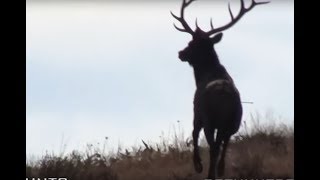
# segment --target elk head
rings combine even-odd
[[[176,16],[171,12],[172,16],[180,22],[183,28],[179,28],[174,23],[174,27],[179,31],[188,33],[192,35],[192,39],[186,48],[179,52],[179,60],[184,61],[190,62],[188,63],[193,66],[197,63],[201,63],[201,61],[207,61],[208,57],[212,57],[212,55],[216,55],[213,46],[221,40],[222,36],[222,31],[226,30],[235,24],[242,16],[253,8],[257,5],[265,4],[270,2],[257,2],[253,0],[251,4],[248,8],[245,7],[244,0],[241,0],[241,8],[239,14],[235,17],[234,17],[229,4],[229,11],[231,18],[231,22],[223,26],[218,28],[214,28],[212,23],[212,19],[210,20],[211,30],[206,32],[202,30],[198,25],[196,19],[196,29],[194,32],[188,25],[184,18],[184,9],[195,0],[189,0],[187,3],[187,0],[183,0],[181,9],[180,13],[180,17]],[[219,63],[217,58],[214,59],[218,62],[212,62],[215,63]]]

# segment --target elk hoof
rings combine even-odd
[[[219,164],[217,171],[217,176],[220,177],[224,175],[224,164]]]
[[[203,169],[201,162],[195,162],[194,165],[195,170],[197,173],[201,173]]]

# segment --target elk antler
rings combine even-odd
[[[257,5],[260,5],[269,3],[271,1],[267,2],[257,2],[254,0],[252,0],[250,7],[246,8],[245,9],[244,0],[240,0],[241,2],[241,8],[239,13],[235,18],[233,15],[230,6],[230,2],[228,7],[231,18],[231,22],[223,26],[216,29],[214,29],[212,23],[212,18],[210,21],[211,29],[213,29],[207,32],[207,33],[209,36],[218,32],[220,32],[229,28],[235,24],[243,15],[249,11],[254,7]]]
[[[194,34],[194,32],[189,26],[185,20],[184,17],[184,9],[195,0],[189,0],[188,2],[185,0],[183,0],[181,9],[180,13],[180,17],[179,17],[175,15],[171,12],[171,15],[181,23],[184,28],[184,29],[178,27],[174,24],[173,24],[176,29],[182,32],[186,32],[192,35]]]

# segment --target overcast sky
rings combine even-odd
[[[47,150],[59,151],[61,143],[68,143],[67,150],[82,148],[86,143],[103,142],[105,137],[109,137],[108,147],[116,147],[119,142],[125,146],[140,144],[141,139],[157,141],[162,132],[169,134],[178,119],[187,136],[192,132],[192,103],[195,86],[192,68],[178,59],[178,51],[184,48],[191,39],[190,35],[176,31],[173,27],[173,22],[178,24],[170,14],[170,9],[178,15],[181,2],[175,1],[168,3],[137,3],[133,4],[113,3],[62,3],[44,4],[27,2],[26,34],[27,59],[27,154],[42,154]],[[273,3],[255,8],[247,14],[234,26],[225,32],[222,41],[215,48],[221,60],[235,81],[239,89],[243,101],[253,101],[255,104],[244,104],[244,120],[248,118],[250,113],[257,111],[263,114],[270,111],[282,117],[280,121],[289,124],[293,124],[294,112],[294,58],[293,3]],[[215,26],[221,26],[230,20],[226,1],[220,3],[199,1],[194,2],[187,10],[185,16],[190,25],[194,28],[194,21],[197,16],[199,26],[209,30],[211,16]],[[239,1],[231,1],[233,11],[236,15],[239,7]]]

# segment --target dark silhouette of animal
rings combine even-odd
[[[224,172],[226,150],[231,136],[239,130],[242,116],[242,106],[239,92],[236,87],[233,80],[224,67],[220,62],[214,47],[214,45],[220,41],[222,37],[222,32],[235,24],[247,12],[257,5],[265,4],[270,2],[256,2],[253,0],[251,4],[247,9],[243,0],[241,0],[241,8],[239,13],[235,18],[229,6],[229,11],[231,18],[231,22],[219,28],[214,28],[212,24],[212,18],[210,22],[211,28],[207,33],[200,29],[196,20],[196,31],[192,30],[184,19],[184,9],[194,0],[187,1],[183,0],[180,15],[179,17],[170,12],[174,18],[180,22],[183,28],[179,28],[174,23],[174,27],[178,30],[192,35],[192,39],[184,50],[179,52],[179,59],[184,62],[188,62],[193,67],[196,86],[196,90],[194,98],[194,128],[192,133],[194,150],[193,161],[195,170],[199,173],[203,170],[199,154],[198,139],[200,131],[203,127],[206,139],[210,147],[210,163],[208,173],[208,178],[213,180],[216,176],[222,176]],[[222,153],[220,154],[220,147],[222,144]],[[219,154],[220,159],[218,164]]]

